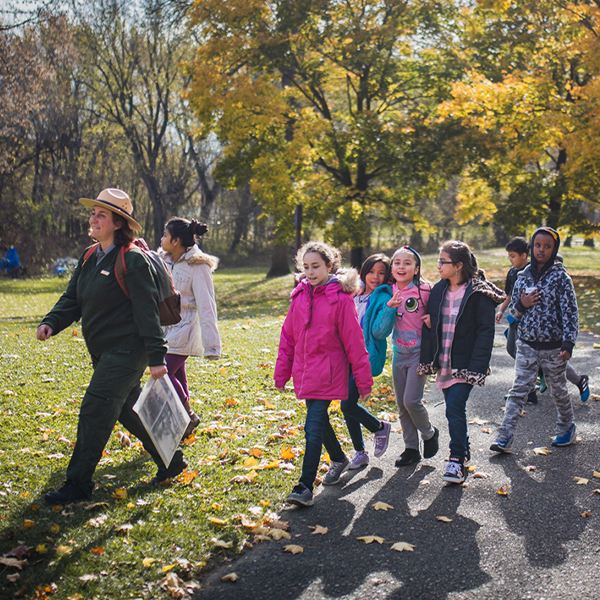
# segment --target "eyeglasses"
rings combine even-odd
[[[437,262],[438,266],[442,265],[453,264],[452,261],[446,261],[439,259]]]

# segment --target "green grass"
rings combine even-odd
[[[195,442],[184,449],[191,476],[169,487],[156,489],[146,483],[156,469],[136,444],[126,449],[113,434],[94,479],[98,482],[91,509],[82,503],[56,512],[44,503],[42,494],[62,484],[75,437],[79,405],[92,370],[78,323],[44,344],[35,340],[36,326],[66,286],[66,279],[0,280],[0,407],[3,413],[0,429],[0,556],[22,545],[28,548],[28,565],[21,571],[11,567],[1,572],[0,598],[12,598],[18,591],[21,598],[171,598],[170,592],[162,587],[168,574],[176,573],[184,589],[215,563],[240,552],[250,537],[248,524],[271,521],[300,474],[304,407],[290,392],[280,396],[271,384],[281,324],[289,305],[293,276],[266,280],[262,269],[217,270],[215,278],[224,355],[217,363],[190,357],[187,368],[194,407],[202,419]],[[600,331],[600,281],[593,277],[577,277],[576,282],[583,324]],[[370,404],[372,412],[395,411],[387,371],[377,381],[376,399]],[[482,265],[507,270],[503,253],[481,253]],[[349,442],[341,414],[333,408],[333,424],[349,451]],[[577,259],[582,265],[594,255],[588,250]],[[234,477],[248,476],[252,483],[235,483]],[[218,547],[211,539],[231,543],[231,548]],[[6,575],[20,574],[16,582],[6,582]],[[426,257],[426,265],[434,266],[435,257]],[[117,498],[119,489],[126,489],[127,497]],[[572,258],[565,252],[567,267]]]

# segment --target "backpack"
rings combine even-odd
[[[181,303],[180,293],[175,289],[171,271],[160,255],[155,251],[150,250],[144,239],[138,238],[131,244],[121,247],[119,254],[115,263],[115,275],[118,283],[125,295],[130,298],[126,282],[126,269],[125,254],[135,246],[144,253],[151,265],[158,291],[160,324],[164,326],[173,325],[181,321],[180,307]],[[98,243],[90,247],[84,256],[83,265],[97,249]]]

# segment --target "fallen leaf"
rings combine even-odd
[[[291,539],[291,535],[287,532],[281,529],[273,529],[269,531],[268,535],[270,535],[273,539],[278,540],[283,539],[281,538],[287,539]]]
[[[111,497],[119,499],[123,499],[127,497],[127,490],[124,488],[116,488],[113,494],[111,494]]]
[[[179,476],[178,480],[181,484],[185,485],[189,485],[197,476],[198,474],[198,470],[196,469],[193,471],[189,471],[185,468],[182,473]]]
[[[147,557],[143,559],[142,563],[144,568],[150,567],[156,560],[157,559]]]
[[[589,482],[589,480],[585,478],[578,477],[574,477],[573,480],[577,485],[587,485]]]
[[[50,532],[53,534],[58,534],[60,530],[60,526],[57,524],[55,524],[50,527]]]
[[[40,554],[44,554],[48,551],[45,545],[46,544],[39,544],[36,548],[36,552]]]
[[[225,525],[227,522],[227,520],[225,520],[213,517],[209,517],[208,520],[210,522],[215,525]]]
[[[35,521],[27,519],[25,519],[23,524],[23,528],[26,529],[33,527],[36,523]]]
[[[262,526],[258,526],[251,530],[250,533],[257,535],[265,535],[269,533],[269,528]]]
[[[227,548],[231,548],[233,547],[233,543],[232,541],[226,542],[223,540],[218,539],[213,537],[210,541],[216,546],[218,547]]]
[[[251,456],[250,456],[244,461],[243,465],[244,467],[249,468],[253,467],[259,464],[259,461],[255,458]]]
[[[16,583],[19,578],[20,578],[20,574],[18,573],[13,573],[15,574],[7,575],[6,578],[9,583]]]
[[[452,522],[452,519],[449,518],[445,516],[438,516],[437,515],[436,520],[443,522],[448,522],[446,523]]]
[[[469,422],[467,423],[472,424],[483,425],[489,422],[489,421],[478,418],[475,418],[467,421]]]
[[[375,542],[381,544],[385,541],[384,538],[372,535],[368,535],[370,536],[364,536],[356,538],[363,541],[367,544],[369,544]]]
[[[87,504],[83,505],[84,509],[89,511],[95,508],[105,506],[109,506],[109,503],[105,502],[99,502],[95,503]]]
[[[486,479],[490,477],[490,474],[483,472],[477,472],[473,473],[473,478],[479,478]]]
[[[499,488],[497,492],[500,495],[507,496],[509,493],[509,489],[507,484],[505,484]]]
[[[91,553],[95,555],[99,555],[100,556],[105,554],[104,551],[103,547],[99,547],[97,548],[93,548],[91,549]]]
[[[390,505],[383,502],[377,501],[372,507],[376,510],[381,510],[386,511],[390,509],[393,509],[394,507]]]
[[[391,549],[394,550],[401,552],[404,551],[408,551],[413,552],[415,546],[405,542],[397,542],[391,546]]]
[[[327,533],[329,528],[318,525],[313,528],[312,536],[313,535],[317,534],[321,534],[323,535]]]
[[[239,577],[236,573],[230,573],[226,575],[222,577],[221,576],[221,581],[226,582],[233,582],[237,581]]]
[[[596,489],[594,490],[593,490],[592,494],[597,493],[595,494],[600,494],[600,489]]]
[[[24,567],[28,566],[27,560],[20,560],[16,558],[0,557],[0,564],[10,567],[17,567],[20,571]]]
[[[104,524],[107,520],[109,515],[103,514],[95,518],[89,520],[88,523],[91,527],[95,527],[97,528]]]
[[[128,523],[123,524],[118,526],[115,526],[115,531],[118,532],[128,532],[133,529],[133,525]]]
[[[278,529],[288,530],[290,527],[289,522],[279,519],[272,519],[267,522],[267,523],[270,527]]]
[[[284,446],[281,450],[280,457],[284,460],[290,460],[295,458],[296,456],[294,452],[292,452],[292,446],[288,447]]]
[[[60,545],[56,547],[56,551],[58,555],[63,556],[61,555],[66,555],[71,553],[72,549],[70,546]]]
[[[304,550],[302,546],[291,544],[293,545],[287,545],[283,547],[284,552],[289,552],[293,554],[303,553]]]
[[[585,512],[580,515],[580,516],[585,518],[586,517],[592,516],[591,515],[591,511],[589,510]]]
[[[598,478],[600,478],[600,473],[594,470],[593,473],[593,477]]]
[[[553,453],[546,447],[538,447],[533,449],[534,453],[538,455],[547,455],[551,453]]]
[[[268,537],[270,536],[259,534],[258,534],[254,536],[253,541],[255,543],[262,541],[269,541],[273,538]]]
[[[528,466],[523,467],[523,470],[528,472],[533,471],[534,471],[538,468],[535,466],[530,465]]]

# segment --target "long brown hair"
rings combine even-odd
[[[467,243],[457,240],[450,240],[445,242],[440,248],[440,252],[444,252],[448,254],[453,265],[460,263],[463,265],[462,272],[461,283],[468,281],[474,277],[478,271],[478,265],[477,260]]]

